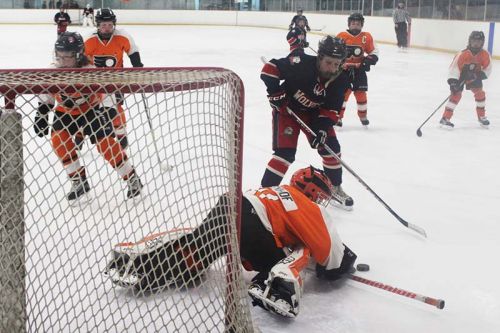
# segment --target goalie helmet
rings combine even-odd
[[[332,196],[332,185],[329,179],[323,171],[311,166],[309,167],[297,170],[291,177],[290,185],[296,188],[309,198],[311,200],[322,205],[327,206]]]
[[[318,53],[317,51],[318,56],[327,56],[344,60],[347,54],[346,47],[344,40],[339,38],[330,36],[326,36],[319,42],[318,47]]]
[[[116,25],[116,16],[112,10],[108,8],[104,8],[98,10],[95,16],[96,24],[98,25],[102,22],[109,22],[109,21]]]
[[[472,31],[469,37],[468,42],[468,49],[470,49],[473,53],[477,53],[478,52],[483,48],[485,40],[485,36],[483,32],[481,31]],[[473,40],[478,40],[481,42],[480,47],[472,47],[472,41],[475,41]]]
[[[74,59],[74,66],[70,67],[83,67],[86,63],[86,58],[84,54],[84,42],[82,37],[79,33],[75,32],[63,32],[58,38],[56,42],[54,47],[56,62],[63,67],[69,67],[62,65],[63,57],[69,56],[67,55],[62,56],[61,53],[69,53]]]
[[[348,26],[350,25],[352,21],[357,21],[361,22],[361,26],[365,25],[364,24],[364,16],[360,13],[352,13],[348,18]]]

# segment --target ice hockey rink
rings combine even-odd
[[[485,81],[487,115],[491,122],[490,129],[482,129],[476,120],[474,99],[470,92],[465,92],[452,120],[456,128],[449,132],[438,127],[442,109],[423,127],[423,137],[416,137],[415,130],[448,95],[447,73],[453,54],[414,49],[402,54],[395,45],[379,45],[380,61],[369,73],[368,114],[371,123],[368,129],[363,128],[357,118],[353,98],[349,102],[343,127],[338,132],[343,160],[353,169],[404,219],[425,229],[428,235],[426,240],[400,224],[357,180],[344,170],[344,190],[355,199],[354,211],[348,212],[332,208],[342,240],[358,255],[358,263],[368,263],[371,267],[370,272],[359,272],[360,276],[447,301],[444,310],[352,281],[328,282],[317,280],[313,273],[307,273],[300,313],[296,319],[286,320],[256,308],[252,308],[253,319],[262,332],[479,332],[500,332],[500,293],[498,256],[500,252],[500,181],[498,174],[500,163],[500,61],[494,61],[491,78]],[[258,187],[266,165],[271,156],[271,112],[266,97],[265,87],[259,77],[262,65],[261,58],[285,57],[288,53],[285,30],[208,26],[125,26],[140,48],[143,63],[148,67],[187,66],[216,66],[231,69],[242,78],[246,90],[243,180],[244,189]],[[45,68],[52,60],[56,29],[53,25],[2,25],[0,32],[2,43],[0,62],[2,68]],[[290,171],[309,165],[321,166],[321,160],[303,137],[299,143],[297,158]],[[311,33],[307,36],[311,46],[316,48],[320,35]],[[91,28],[69,27],[87,35],[93,32]],[[468,35],[463,37],[465,47]]]

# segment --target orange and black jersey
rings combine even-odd
[[[349,56],[346,60],[346,63],[363,63],[364,58],[368,55],[369,56],[376,56],[377,61],[379,53],[371,34],[363,31],[356,35],[351,34],[349,31],[343,31],[338,34],[337,37],[343,39],[348,47],[360,47],[363,51],[359,54],[352,54],[355,52],[350,52]]]
[[[484,79],[488,78],[491,73],[492,67],[491,57],[488,52],[484,50],[480,50],[477,54],[473,54],[470,49],[465,49],[455,56],[449,68],[449,72],[448,79],[455,79],[459,80],[462,79],[463,73],[466,70],[471,70],[477,74],[480,74]]]
[[[316,262],[328,270],[338,268],[341,264],[345,248],[334,225],[331,217],[324,208],[313,202],[298,190],[291,186],[283,185],[278,187],[264,188],[254,191],[249,191],[244,194],[254,208],[265,228],[273,234],[277,246],[281,248],[285,247],[292,248],[303,246],[308,249]]]
[[[327,81],[320,79],[317,67],[317,57],[304,54],[291,54],[290,56],[279,59],[273,59],[266,63],[261,72],[261,78],[266,85],[268,94],[271,95],[284,90],[289,98],[288,106],[295,112],[319,112],[320,115],[328,117],[336,121],[340,110],[342,106],[345,92],[349,86],[348,77],[344,72],[340,71],[338,75]]]
[[[123,53],[127,54],[129,57],[138,52],[139,50],[131,36],[124,32],[116,28],[110,40],[101,40],[96,32],[85,41],[85,53],[91,63],[97,67],[112,67],[123,68]],[[142,66],[137,66],[133,64],[135,68]]]

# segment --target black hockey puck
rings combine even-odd
[[[357,270],[362,272],[367,271],[371,270],[370,269],[370,266],[367,264],[357,264],[356,268]]]

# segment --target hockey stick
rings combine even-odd
[[[381,289],[403,296],[434,306],[439,309],[443,309],[445,305],[445,301],[441,299],[438,299],[422,295],[408,291],[375,281],[364,278],[351,274],[347,275],[347,277],[352,280],[377,288]]]
[[[416,225],[410,223],[401,218],[379,195],[372,190],[369,185],[335,153],[327,144],[323,144],[323,148],[338,162],[346,169],[382,204],[398,221],[406,227],[415,231],[421,235],[427,237],[426,233],[424,229]],[[291,109],[287,107],[287,110],[290,115],[293,116],[302,128],[313,137],[316,137],[316,133],[309,128]]]
[[[156,154],[157,160],[159,166],[162,171],[170,172],[173,168],[174,167],[165,162],[161,162],[159,152],[155,135],[149,109],[147,102],[146,97],[144,93],[142,93],[142,99],[145,112],[147,117],[154,146]]]
[[[420,126],[417,130],[416,133],[418,137],[422,137],[422,133],[421,129],[427,122],[448,100],[451,96],[451,94],[446,97],[446,98],[429,116]],[[475,65],[474,64],[470,64],[469,66],[469,70],[474,70]],[[459,89],[461,89],[465,83],[463,80],[459,85]]]
[[[447,102],[451,95],[448,95],[446,98],[429,116],[420,126],[417,130],[416,133],[418,137],[420,137],[422,136],[422,132],[421,129],[440,108]]]
[[[310,31],[322,31],[325,27],[326,29],[326,25],[323,25],[321,28],[317,29],[310,29]]]

